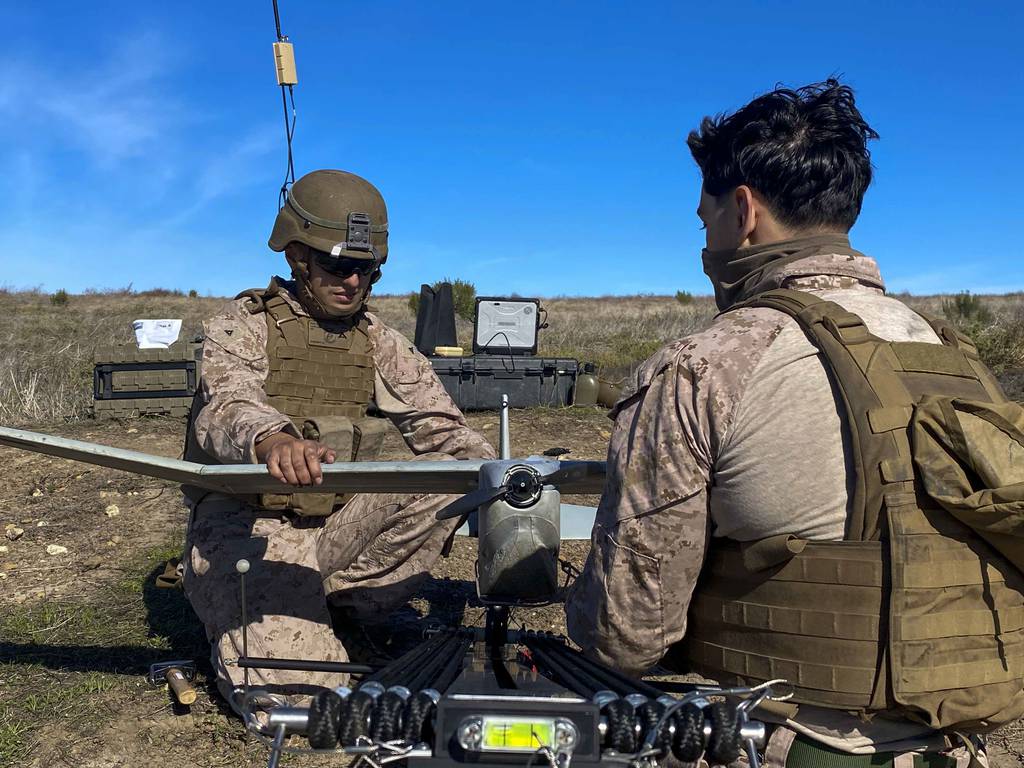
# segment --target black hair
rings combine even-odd
[[[760,194],[780,222],[795,229],[827,229],[849,231],[859,215],[864,194],[873,176],[867,141],[878,138],[856,107],[853,89],[833,79],[792,90],[780,87],[757,98],[732,114],[703,118],[699,129],[690,133],[686,142],[703,176],[703,187],[708,194],[718,196],[745,184]]]

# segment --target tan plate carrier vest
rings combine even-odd
[[[365,416],[374,391],[374,364],[366,317],[361,313],[355,323],[340,321],[321,323],[307,316],[296,314],[282,293],[285,289],[273,281],[267,289],[246,291],[238,296],[250,299],[248,307],[253,314],[265,313],[268,327],[267,348],[269,371],[264,386],[270,405],[290,419],[304,438],[323,441],[337,452],[337,461],[373,460],[379,455],[386,428],[385,420]],[[348,495],[299,493],[239,497],[264,509],[286,511],[305,516],[328,516],[346,502]],[[191,418],[186,442],[186,459],[203,463],[220,463],[199,447],[191,435]],[[192,407],[194,418],[199,396]]]
[[[865,713],[887,713],[951,731],[982,732],[1024,715],[1024,575],[984,540],[929,499],[915,477],[908,428],[915,404],[927,395],[961,397],[984,402],[1007,402],[970,340],[942,322],[926,317],[944,344],[886,341],[871,334],[858,316],[807,293],[783,289],[764,293],[739,306],[771,307],[793,317],[817,347],[844,409],[855,476],[845,541],[810,542],[786,535],[743,544],[715,541],[692,603],[687,638],[672,654],[684,654],[691,667],[725,684],[751,684],[781,677],[795,685],[796,702]]]

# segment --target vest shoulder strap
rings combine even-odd
[[[921,310],[912,308],[914,312],[927,322],[943,344],[960,350],[969,356],[978,357],[978,349],[972,340],[944,319]]]
[[[885,381],[878,381],[876,358],[886,341],[870,333],[862,319],[838,304],[805,292],[788,289],[777,289],[760,294],[737,306],[766,307],[781,311],[794,319],[820,353],[833,384],[839,392],[846,425],[850,432],[851,459],[854,467],[853,490],[845,537],[850,540],[875,540],[881,536],[883,497],[891,483],[906,483],[905,472],[885,471],[900,464],[900,447],[893,431],[876,434],[869,420],[869,414],[886,412],[891,409],[910,405],[910,398],[895,376],[882,377]]]
[[[966,357],[972,369],[983,385],[989,398],[994,402],[1006,402],[1007,398],[1000,384],[981,360],[977,346],[971,338],[957,329],[950,323],[944,319],[921,310],[913,310],[927,322],[945,346],[951,347],[963,353]]]
[[[237,299],[246,299],[246,307],[251,314],[258,314],[266,311],[266,301],[280,292],[281,288],[276,279],[272,278],[266,288],[251,288],[240,292],[233,298]]]
[[[275,331],[275,327],[289,346],[298,347],[305,347],[308,342],[308,319],[300,316],[295,312],[289,303],[278,291],[272,294],[265,295],[264,304],[269,332],[268,339],[277,339],[278,335]]]

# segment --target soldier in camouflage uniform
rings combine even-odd
[[[770,540],[838,541],[844,539],[855,474],[847,450],[849,433],[819,352],[792,318],[771,308],[747,307],[723,313],[704,331],[668,344],[640,367],[633,389],[611,411],[615,424],[608,455],[608,478],[593,530],[591,554],[567,601],[568,634],[590,655],[635,674],[658,664],[687,671],[688,613],[701,590],[697,583],[707,556],[725,543]],[[705,178],[697,214],[708,234],[703,266],[714,286],[717,305],[723,311],[766,290],[786,287],[831,300],[861,317],[871,333],[888,340],[940,343],[928,321],[886,294],[876,261],[852,249],[846,234],[857,217],[872,174],[866,140],[878,137],[856,110],[851,89],[830,81],[794,91],[780,89],[757,99],[733,115],[705,120],[688,142]],[[960,766],[974,764],[967,748],[953,745],[939,732],[906,718],[866,718],[848,710],[803,705],[766,715],[776,723],[766,753],[768,766],[915,766],[914,752],[947,752],[927,765]]]
[[[494,458],[493,447],[469,427],[426,360],[410,342],[366,309],[365,302],[387,256],[387,214],[381,194],[365,180],[341,170],[309,173],[294,184],[275,224],[269,247],[286,254],[294,280],[274,279],[267,290],[245,292],[206,324],[201,379],[187,433],[186,458],[206,463],[266,463],[272,475],[282,481],[282,493],[243,498],[184,488],[190,511],[183,586],[212,643],[212,660],[221,691],[230,702],[244,675],[232,662],[243,654],[236,562],[243,557],[252,563],[248,578],[248,653],[257,656],[345,661],[350,658],[331,621],[347,630],[378,624],[408,599],[436,560],[456,521],[435,521],[434,514],[455,497],[444,495],[360,494],[347,498],[324,494],[288,494],[288,485],[315,485],[322,481],[321,461],[373,459],[382,439],[381,419],[365,418],[370,402],[396,426],[416,456],[424,460]],[[252,670],[250,684],[294,699],[345,683],[347,675]]]

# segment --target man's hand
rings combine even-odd
[[[255,450],[257,459],[268,466],[271,476],[286,484],[297,485],[320,485],[322,481],[321,463],[334,463],[336,456],[335,451],[323,443],[312,440],[299,439],[280,431],[256,443]]]

